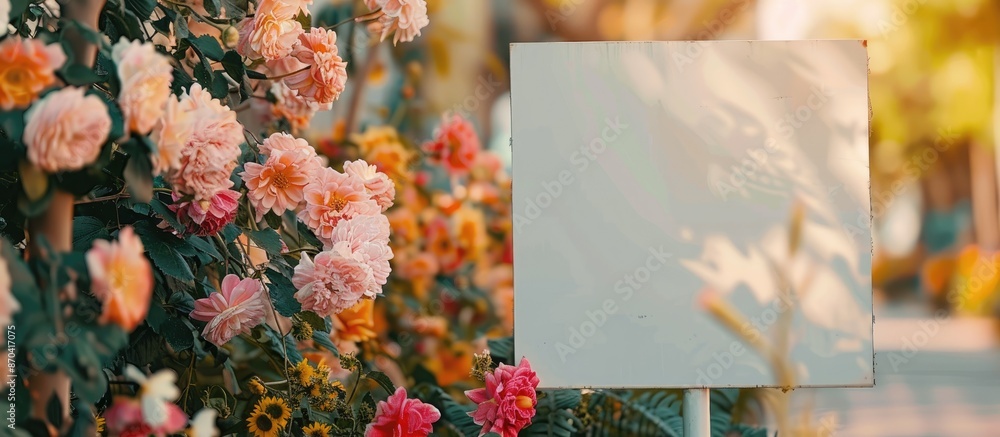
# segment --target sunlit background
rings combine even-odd
[[[994,128],[1000,121],[993,109],[1000,98],[993,85],[1000,70],[1000,7],[996,1],[967,0],[427,0],[432,24],[414,44],[396,48],[383,43],[376,56],[350,60],[353,80],[370,82],[365,96],[343,95],[342,99],[357,99],[357,115],[332,112],[326,122],[317,118],[308,136],[332,155],[353,153],[336,148],[348,122],[363,127],[389,122],[411,137],[429,139],[443,111],[457,111],[472,120],[485,147],[510,166],[509,43],[535,41],[744,39],[788,40],[846,38],[867,40],[872,111],[870,145],[874,256],[876,388],[802,391],[803,408],[811,409],[815,417],[835,424],[836,435],[857,436],[988,436],[1000,429],[1000,371],[998,283],[1000,279],[1000,159],[996,154]],[[331,22],[348,16],[348,2],[333,1],[333,6],[317,0],[316,9],[324,9]],[[469,194],[465,186],[437,201],[446,203]]]

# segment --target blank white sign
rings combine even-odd
[[[718,42],[637,42],[513,44],[511,48],[515,311],[515,355],[529,358],[545,387],[742,387],[778,385],[769,362],[711,316],[699,302],[709,288],[737,308],[748,332],[760,332],[774,344],[786,338],[796,386],[873,386],[870,207],[868,145],[867,53],[862,41]],[[789,217],[796,201],[804,206],[803,239],[798,256],[789,257]],[[771,266],[779,265],[795,285],[790,298],[783,300]],[[784,314],[790,314],[788,329],[780,328]]]

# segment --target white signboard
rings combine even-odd
[[[772,362],[743,340],[754,333],[777,347],[787,340],[786,357],[798,386],[873,386],[873,366],[870,210],[868,140],[867,52],[862,41],[718,42],[636,42],[515,44],[511,47],[515,310],[515,355],[528,357],[545,387],[727,387],[780,386]],[[742,336],[705,310],[708,296],[717,296],[737,310]],[[789,256],[789,219],[796,204],[803,205],[802,241],[796,256]],[[777,266],[795,286],[782,289],[771,266]]]

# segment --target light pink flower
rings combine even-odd
[[[394,45],[401,41],[409,42],[421,34],[421,29],[429,25],[429,19],[427,15],[427,6],[425,0],[378,0],[373,3],[382,8],[383,15],[378,19],[383,28],[380,40],[384,40],[391,33],[395,33],[393,40]]]
[[[353,254],[364,262],[371,268],[374,279],[378,285],[385,285],[391,270],[389,260],[393,258],[393,254],[389,244],[390,223],[386,216],[380,214],[372,216],[358,216],[348,220],[341,220],[334,229],[331,241],[324,247],[329,248],[345,242]]]
[[[145,250],[141,241],[130,226],[126,226],[120,231],[117,242],[98,239],[93,242],[93,246],[86,254],[86,261],[91,279],[91,293],[103,303],[102,311],[99,323],[112,323],[120,326],[127,332],[133,331],[143,320],[147,314],[153,288],[153,276],[151,264],[144,254]]]
[[[192,235],[209,236],[217,234],[223,227],[232,222],[235,217],[238,207],[238,199],[242,196],[240,192],[226,189],[218,192],[208,201],[196,202],[181,202],[168,205],[169,209],[176,213],[177,220],[185,227],[185,233]],[[175,192],[171,194],[175,203],[180,200],[182,196]],[[207,202],[207,207],[202,205]]]
[[[383,212],[390,208],[393,204],[395,196],[395,186],[392,180],[389,179],[387,175],[378,171],[376,166],[370,165],[363,160],[357,160],[344,162],[344,173],[362,180],[367,191],[381,208]]]
[[[318,111],[329,109],[330,105],[323,105],[311,100],[298,95],[298,92],[290,88],[282,81],[274,81],[271,87],[271,93],[275,98],[276,101],[272,108],[273,115],[287,120],[293,131],[296,132],[306,129],[310,124],[313,117]]]
[[[306,166],[303,171],[307,173],[311,173],[319,169],[323,165],[315,149],[306,140],[281,132],[277,132],[262,141],[259,147],[260,152],[265,155],[271,155],[274,151],[291,152],[302,152],[310,157],[309,161],[300,164]]]
[[[236,120],[236,113],[215,99],[197,83],[181,98],[179,110],[188,112],[193,122],[193,131],[182,150],[179,170],[171,175],[170,181],[174,188],[181,193],[193,195],[195,201],[208,201],[220,191],[230,188],[233,184],[229,177],[237,165],[237,160],[241,153],[240,144],[244,141],[242,125]]]
[[[259,281],[251,278],[240,280],[238,276],[230,274],[223,279],[220,291],[214,292],[208,297],[196,300],[194,309],[190,315],[192,319],[208,322],[202,334],[207,340],[218,346],[224,345],[234,337],[241,334],[249,333],[251,329],[264,322],[267,308],[265,303],[267,298],[262,285]]]
[[[117,64],[117,72],[121,85],[118,101],[122,109],[126,130],[143,135],[148,134],[162,114],[164,106],[171,95],[172,67],[167,57],[157,52],[154,44],[128,40],[124,37],[112,47],[112,60]]]
[[[423,146],[424,150],[430,155],[432,161],[441,165],[452,175],[462,175],[467,174],[474,164],[481,148],[481,143],[471,123],[459,115],[455,114],[450,117],[446,116],[436,132],[435,138]]]
[[[165,174],[179,169],[181,165],[181,154],[184,147],[193,132],[194,124],[190,113],[181,110],[179,101],[171,96],[166,102],[162,115],[150,135],[150,139],[157,147],[157,152],[151,158],[154,168],[154,173],[158,175]]]
[[[293,284],[298,290],[294,296],[302,305],[303,310],[312,311],[322,316],[337,314],[352,307],[365,297],[374,298],[381,290],[374,277],[372,270],[358,254],[353,253],[347,243],[339,243],[329,250],[321,252],[312,260],[305,253],[295,269],[292,279]]]
[[[310,15],[309,6],[313,4],[313,0],[261,0],[258,5],[256,13],[272,13],[280,17],[288,17],[293,18],[299,14]]]
[[[258,55],[266,60],[276,60],[288,56],[299,37],[304,31],[301,24],[291,16],[286,15],[281,11],[271,11],[257,10],[250,29],[246,34],[247,42],[241,42],[237,46],[245,46],[244,51],[252,55]]]
[[[540,382],[526,358],[522,358],[518,366],[500,364],[493,373],[486,375],[486,387],[464,392],[470,400],[478,404],[476,410],[468,413],[473,418],[475,423],[483,426],[479,436],[494,432],[504,437],[516,437],[521,429],[530,424],[536,412],[537,399],[535,390]]]
[[[289,88],[298,92],[299,96],[315,101],[320,104],[329,104],[338,99],[345,87],[347,79],[346,62],[339,56],[336,44],[337,35],[334,31],[321,28],[312,28],[309,32],[299,35],[299,42],[292,50],[290,56],[299,62],[288,66],[291,70],[279,72],[279,74],[293,73],[283,79]]]
[[[236,47],[237,52],[242,56],[252,59],[256,59],[260,58],[260,54],[254,51],[250,44],[250,34],[253,30],[254,17],[246,17],[235,25],[238,32],[239,38]]]
[[[306,206],[299,214],[299,218],[314,231],[321,241],[330,243],[334,228],[340,220],[365,215],[380,215],[381,209],[367,192],[363,183],[360,179],[338,172],[330,168],[322,168],[315,172],[313,180],[304,188],[304,195]]]
[[[144,417],[141,399],[116,396],[111,406],[104,412],[107,428],[111,435],[117,435],[121,437],[147,437],[151,435],[162,437],[180,432],[184,429],[187,422],[187,416],[181,408],[172,402],[164,403],[165,420],[154,426]]]
[[[374,421],[366,426],[364,437],[391,437],[402,436],[425,437],[434,430],[432,424],[440,419],[441,414],[433,405],[427,404],[417,399],[408,399],[406,391],[403,387],[398,387],[393,395],[389,396],[387,400],[378,402]]]
[[[51,173],[78,170],[96,160],[111,130],[111,120],[107,108],[100,98],[94,95],[85,95],[85,89],[76,87],[67,87],[47,95],[31,107],[25,114],[26,123],[23,135],[23,140],[27,147],[27,158],[42,170]]]

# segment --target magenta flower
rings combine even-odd
[[[223,279],[220,291],[212,293],[209,297],[196,300],[194,310],[190,313],[191,318],[208,323],[203,331],[203,336],[217,346],[222,346],[238,334],[249,333],[252,328],[260,324],[265,320],[267,308],[265,304],[266,295],[260,282],[250,278],[240,280],[238,276],[230,274]]]
[[[476,410],[468,413],[477,425],[483,425],[480,436],[493,432],[505,437],[516,437],[520,430],[531,423],[537,402],[535,390],[539,383],[539,379],[526,358],[523,358],[518,366],[500,364],[493,373],[486,375],[486,387],[467,391],[465,393],[467,397],[478,405]]]
[[[167,207],[176,213],[178,221],[185,226],[187,234],[202,236],[209,236],[214,235],[227,225],[232,222],[235,217],[241,192],[227,189],[217,192],[209,201],[195,202],[184,202],[172,204]],[[180,193],[175,192],[171,195],[176,203],[181,197]]]
[[[424,437],[434,430],[432,426],[441,416],[440,412],[433,406],[416,399],[407,399],[407,393],[403,387],[399,387],[387,400],[378,402],[374,421],[366,426],[364,437],[394,437],[401,436]]]

